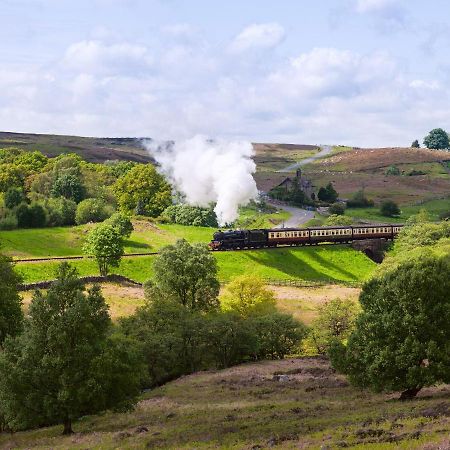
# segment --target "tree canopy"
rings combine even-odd
[[[121,259],[124,253],[124,245],[123,238],[118,229],[112,225],[107,223],[103,223],[98,225],[89,232],[83,250],[85,254],[95,257],[99,268],[100,273],[103,277],[107,275],[110,267],[118,267]]]
[[[428,135],[425,137],[423,142],[426,147],[432,149],[448,149],[450,144],[448,135],[446,131],[441,128],[437,128],[430,131]]]
[[[107,306],[97,285],[86,292],[78,277],[77,271],[65,262],[59,266],[56,281],[46,293],[38,291],[34,294],[29,310],[29,317],[24,332],[15,338],[6,340],[4,350],[0,355],[0,405],[7,424],[13,430],[52,424],[63,423],[65,435],[72,432],[72,421],[84,415],[112,408],[127,408],[134,402],[138,393],[143,372],[140,356],[133,341],[122,337],[109,335],[111,324]]]
[[[450,382],[450,295],[450,262],[448,255],[444,257],[430,255],[405,262],[368,282],[364,285],[360,298],[362,312],[357,319],[355,331],[350,336],[346,348],[339,344],[334,345],[330,352],[334,366],[348,375],[352,382],[360,386],[369,386],[378,391],[387,390],[402,391],[402,398],[414,397],[422,387],[429,386],[438,382]]]
[[[131,212],[152,217],[156,217],[162,213],[171,203],[172,199],[170,185],[165,181],[164,177],[157,172],[154,166],[150,164],[135,166],[118,179],[114,186],[114,191],[117,197],[118,204],[123,211],[127,212]]]
[[[7,336],[15,336],[22,330],[23,320],[23,314],[21,308],[21,298],[18,291],[18,286],[21,281],[20,276],[14,271],[13,266],[12,259],[6,256],[0,254],[0,350]]]

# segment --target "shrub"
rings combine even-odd
[[[89,198],[82,201],[78,204],[76,211],[75,220],[78,225],[87,223],[92,222],[102,222],[106,219],[112,215],[112,208],[106,205],[102,200],[93,198]]]
[[[22,189],[14,187],[12,187],[7,190],[4,196],[4,203],[6,208],[11,209],[15,208],[16,207],[21,203],[26,201],[26,197],[24,194]]]
[[[16,212],[17,224],[19,228],[31,228],[44,227],[46,224],[46,214],[44,209],[41,205],[36,203],[29,205],[22,203],[16,208]]]
[[[426,175],[426,172],[425,172],[421,170],[416,170],[414,169],[407,173],[408,176],[413,176]]]
[[[12,230],[17,228],[18,226],[18,221],[16,216],[14,212],[12,212],[8,211],[4,216],[0,218],[0,230]]]
[[[257,356],[261,359],[282,359],[287,355],[292,354],[299,350],[301,342],[307,335],[307,329],[305,325],[293,318],[293,315],[277,312],[265,315],[253,317],[252,322],[255,327],[258,345]]]
[[[75,224],[75,218],[77,206],[75,202],[64,197],[57,198],[49,198],[44,201],[43,205],[47,213],[47,226],[60,226],[71,225]]]
[[[262,279],[253,275],[242,275],[234,278],[225,288],[223,293],[220,298],[222,309],[226,311],[233,311],[244,317],[257,314],[266,314],[275,311],[276,302],[273,292],[266,287]]]
[[[216,215],[212,207],[208,208],[204,208],[182,204],[172,205],[165,209],[161,216],[162,220],[171,223],[175,223],[183,225],[201,226],[210,227],[217,227],[218,225]]]
[[[333,203],[329,208],[329,212],[334,215],[342,215],[345,213],[346,205],[343,203]]]
[[[411,145],[412,148],[420,148],[420,145],[418,140],[414,140]]]
[[[119,233],[123,237],[129,238],[134,229],[131,221],[129,216],[125,214],[121,213],[116,213],[109,217],[106,221],[106,223],[114,227]]]
[[[381,215],[388,217],[398,216],[400,214],[400,210],[398,206],[394,201],[390,200],[387,200],[382,203],[380,207],[380,211]]]
[[[353,301],[349,300],[334,299],[325,303],[318,308],[318,317],[313,321],[308,338],[308,344],[314,348],[315,352],[322,354],[326,354],[333,341],[337,340],[344,343],[354,328],[356,318],[358,309],[356,305]]]
[[[347,216],[339,215],[331,215],[325,220],[324,225],[327,226],[342,226],[351,225],[353,222],[352,218]]]
[[[374,202],[366,197],[364,192],[363,190],[359,190],[353,195],[351,199],[347,201],[347,205],[348,207],[359,208],[372,207],[374,206]]]
[[[390,176],[397,176],[401,174],[400,170],[397,166],[393,165],[392,165],[388,167],[385,172],[385,175]]]

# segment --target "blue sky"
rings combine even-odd
[[[450,4],[443,0],[324,0],[317,2],[294,0],[230,0],[226,2],[210,0],[0,0],[1,27],[0,32],[0,130],[104,136],[148,136],[160,139],[185,139],[197,134],[263,142],[322,143],[373,146],[409,145],[413,139],[420,139],[433,127],[450,128],[449,54],[450,36]]]

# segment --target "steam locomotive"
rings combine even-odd
[[[230,250],[285,246],[291,246],[314,245],[325,242],[336,243],[348,243],[356,240],[375,239],[383,238],[387,240],[393,240],[400,231],[403,225],[399,224],[392,225],[384,224],[375,224],[377,225],[357,226],[345,226],[300,228],[264,229],[240,230],[228,230],[224,231],[220,230],[213,234],[213,238],[209,244],[210,249],[215,250]]]

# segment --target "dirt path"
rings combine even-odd
[[[296,163],[290,165],[284,168],[277,171],[277,172],[282,173],[286,173],[295,171],[296,169],[300,167],[308,164],[316,160],[324,157],[328,155],[332,152],[333,147],[329,145],[322,145],[320,151],[316,154],[308,158],[302,160]]]

